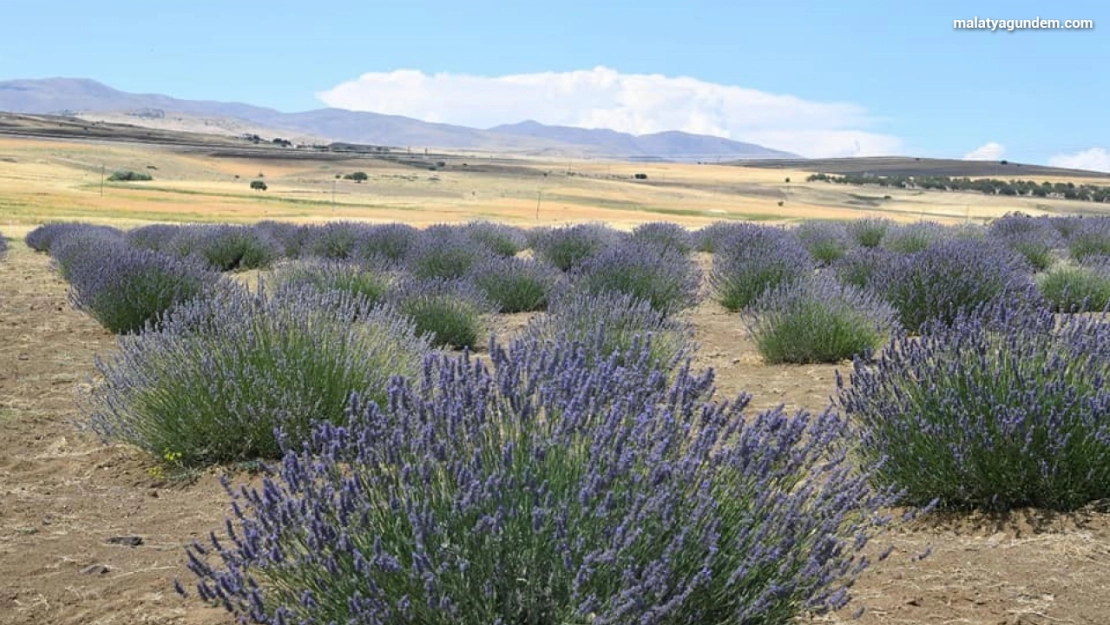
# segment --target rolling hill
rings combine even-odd
[[[0,80],[0,111],[29,114],[63,114],[93,120],[117,121],[126,116],[128,123],[171,130],[175,116],[191,130],[199,125],[215,129],[254,128],[270,129],[273,135],[316,137],[332,141],[400,147],[467,150],[537,156],[563,156],[641,160],[686,161],[759,158],[770,159],[797,156],[759,146],[713,137],[675,132],[638,136],[606,130],[556,127],[530,122],[485,129],[425,122],[407,117],[330,108],[291,113],[242,103],[176,99],[162,94],[137,94],[120,91],[93,80],[78,78]]]

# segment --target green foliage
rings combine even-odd
[[[470,278],[478,289],[503,313],[533,312],[545,309],[552,293],[562,279],[561,271],[540,262],[512,257],[492,257],[472,268]]]
[[[108,181],[115,182],[148,181],[154,180],[152,176],[144,172],[137,172],[129,170],[120,170],[112,173],[107,179]]]
[[[275,428],[281,427],[290,444],[300,445],[316,421],[342,421],[351,393],[364,394],[369,400],[384,403],[387,383],[393,375],[416,375],[429,345],[416,337],[411,323],[387,308],[372,309],[363,301],[338,292],[321,293],[311,288],[269,292],[260,282],[256,296],[239,289],[222,291],[214,297],[196,300],[173,311],[156,330],[120,338],[118,354],[96,365],[105,380],[95,387],[89,399],[92,428],[105,439],[133,444],[160,457],[169,449],[184,466],[281,457]]]
[[[1055,310],[1060,312],[1091,311],[1100,311],[1110,305],[1110,268],[1103,266],[1059,266],[1038,276],[1037,283],[1042,294]]]
[[[634,354],[645,338],[650,338],[648,361],[655,367],[669,367],[682,358],[690,356],[694,350],[692,329],[689,324],[652,308],[650,302],[638,299],[630,294],[610,291],[592,295],[572,288],[561,292],[551,302],[547,313],[533,318],[524,331],[524,336],[542,343],[564,338],[593,345],[596,352],[589,355],[590,361],[616,357],[622,365]]]
[[[764,293],[743,315],[763,361],[769,364],[793,363],[798,364],[821,363],[835,363],[872,352],[888,340],[897,325],[895,310],[871,292],[840,284],[830,278],[799,281],[786,284]]]
[[[338,291],[362,298],[372,305],[383,301],[393,279],[388,274],[353,262],[319,258],[310,258],[287,263],[275,268],[271,280],[276,287],[310,286],[324,292],[331,291]]]
[[[459,349],[476,349],[484,345],[486,326],[484,316],[496,312],[496,307],[467,280],[431,278],[402,280],[392,286],[386,299],[413,322],[417,336],[426,337],[436,347]]]
[[[1110,497],[1110,437],[1105,416],[1110,405],[1110,353],[1110,324],[1089,315],[1070,315],[1063,319],[1048,310],[997,303],[962,315],[952,324],[932,328],[921,337],[901,337],[892,342],[876,364],[857,360],[848,386],[838,377],[838,402],[849,418],[861,425],[859,452],[863,466],[877,467],[873,483],[904,489],[907,505],[922,505],[934,501],[947,508],[999,510],[1028,507],[1067,511]]]
[[[1005,180],[990,178],[973,179],[966,177],[928,176],[880,176],[869,174],[849,174],[841,175],[815,174],[807,178],[808,182],[818,181],[840,184],[863,185],[876,185],[882,187],[951,191],[974,191],[989,195],[1037,197],[1096,202],[1110,202],[1110,187],[1086,184],[1038,182],[1030,180]]]

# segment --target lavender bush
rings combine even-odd
[[[361,234],[355,250],[355,257],[359,260],[380,266],[392,266],[401,263],[404,259],[417,244],[421,235],[419,230],[406,224],[397,223],[379,224],[367,227]]]
[[[801,223],[791,231],[820,266],[827,266],[844,256],[853,246],[846,224],[842,222],[813,220]]]
[[[295,286],[310,286],[321,291],[340,291],[363,298],[371,305],[383,302],[393,278],[389,274],[354,262],[314,258],[308,258],[280,265],[275,268],[270,278],[272,284],[279,288],[285,288]]]
[[[880,510],[895,499],[890,491],[874,491],[847,459],[848,424],[831,412],[790,416],[776,410],[745,418],[748,396],[722,403],[708,402],[712,376],[650,368],[645,360],[623,368],[612,360],[588,366],[579,345],[563,339],[553,344],[523,341],[492,354],[492,369],[466,357],[430,357],[418,382],[393,384],[387,409],[355,404],[348,426],[320,425],[309,447],[291,451],[261,486],[227,487],[234,504],[225,535],[192,545],[187,552],[199,599],[259,624],[381,623],[562,625],[568,623],[670,625],[713,623],[787,624],[804,613],[820,613],[847,605],[852,581],[870,562],[860,553],[892,520]],[[658,387],[671,374],[675,382]]]
[[[292,223],[264,220],[255,224],[254,228],[260,235],[277,242],[281,250],[281,257],[289,259],[295,259],[300,257],[305,244],[313,230],[308,227]]]
[[[943,225],[929,221],[924,221],[908,224],[902,224],[895,226],[886,232],[882,244],[883,248],[893,252],[908,254],[922,251],[935,244],[952,238],[952,232]]]
[[[481,292],[503,313],[530,312],[544,310],[555,289],[562,283],[562,273],[546,263],[514,257],[491,257],[472,267],[468,277]]]
[[[694,245],[694,237],[687,229],[678,224],[670,222],[648,222],[635,227],[630,236],[631,241],[642,242],[663,249],[670,249],[682,255],[686,255],[693,251]]]
[[[709,284],[718,301],[727,309],[734,312],[747,307],[766,290],[784,283],[810,276],[814,270],[814,261],[799,241],[780,228],[745,224],[745,228],[733,230],[732,234],[719,241],[709,276]]]
[[[486,316],[496,312],[496,305],[484,296],[470,281],[462,279],[449,280],[440,278],[422,279],[407,278],[394,283],[387,293],[387,301],[412,320],[417,336],[426,337],[436,347],[460,349],[474,349],[485,344]]]
[[[462,278],[476,265],[493,255],[489,250],[474,243],[463,230],[452,226],[439,225],[431,227],[423,233],[416,245],[410,249],[405,261],[405,267],[415,277],[421,279],[438,279],[449,280]]]
[[[736,222],[718,221],[707,225],[693,233],[694,249],[699,252],[710,253],[716,253],[723,242],[739,233],[747,232],[754,226],[748,223]]]
[[[559,293],[552,301],[546,314],[532,319],[522,334],[539,342],[553,342],[561,337],[590,346],[589,361],[604,360],[616,354],[627,354],[634,346],[650,339],[650,361],[654,367],[666,368],[691,355],[694,349],[692,329],[690,325],[653,308],[650,303],[626,293],[610,292],[594,295],[575,290],[568,290]]]
[[[1071,233],[1067,240],[1068,251],[1073,259],[1081,263],[1087,258],[1094,256],[1103,257],[1110,256],[1110,218],[1102,217],[1088,217],[1082,219],[1079,226]]]
[[[831,278],[822,277],[790,282],[765,292],[742,315],[763,360],[769,364],[793,363],[797,364],[834,363],[869,354],[886,342],[897,328],[897,312],[872,292],[839,283]]]
[[[172,243],[182,229],[180,225],[158,223],[137,227],[127,231],[125,235],[128,244],[137,248],[161,252],[172,252]]]
[[[121,232],[110,227],[90,226],[68,229],[53,236],[49,244],[51,265],[61,278],[68,281],[75,267],[96,267],[104,256],[126,247],[126,242]]]
[[[100,226],[79,222],[52,222],[38,227],[27,234],[24,240],[26,245],[37,252],[50,253],[53,243],[66,235],[73,233],[88,234],[92,232],[98,232],[106,236],[117,236],[121,234],[118,229],[106,226]]]
[[[341,292],[321,292],[311,288],[268,291],[260,281],[256,295],[229,289],[171,310],[158,327],[142,334],[120,337],[118,354],[108,361],[97,360],[97,369],[104,379],[88,397],[91,428],[106,440],[127,442],[163,458],[170,454],[186,466],[281,456],[274,429],[280,426],[291,442],[304,441],[315,421],[341,421],[351,393],[359,393],[368,401],[385,402],[387,381],[394,375],[416,375],[428,347],[405,318],[386,307],[371,308],[364,300]]]
[[[463,226],[462,231],[473,243],[497,256],[509,257],[514,256],[527,246],[526,235],[522,229],[517,227],[485,221],[472,221]]]
[[[873,475],[876,485],[893,485],[906,490],[908,504],[938,500],[944,507],[998,510],[1029,506],[1067,511],[1110,496],[1110,425],[1105,417],[1110,407],[1110,363],[1106,346],[1110,344],[1110,325],[1089,316],[1072,316],[1059,322],[1049,310],[997,303],[958,316],[950,326],[938,325],[920,339],[896,338],[876,365],[857,360],[848,386],[838,377],[839,405],[863,428],[860,449],[864,465],[879,467]]]
[[[360,222],[342,221],[336,221],[318,225],[309,226],[301,250],[301,256],[310,256],[336,260],[346,260],[355,256],[358,252],[360,246],[371,229],[369,225]]]
[[[626,293],[638,299],[647,301],[656,310],[669,314],[673,314],[696,305],[700,281],[700,271],[692,258],[672,248],[649,242],[629,240],[613,246],[585,261],[571,272],[572,284],[588,293],[595,294],[610,292]]]
[[[99,248],[94,257],[74,263],[67,273],[70,284],[68,293],[69,301],[74,308],[90,315],[109,331],[118,334],[139,332],[156,322],[170,309],[198,298],[211,297],[222,279],[219,274],[192,260],[175,258],[155,251],[123,245],[110,245]]]
[[[1104,262],[1096,265],[1060,266],[1040,275],[1037,280],[1040,291],[1053,310],[1060,312],[1101,311],[1110,305],[1110,263]]]
[[[897,227],[894,221],[883,218],[870,217],[851,221],[846,224],[847,235],[859,246],[866,248],[879,248],[888,232]]]
[[[835,262],[827,269],[841,283],[863,289],[869,288],[876,275],[883,267],[892,262],[898,262],[894,260],[895,253],[876,247],[860,247],[849,252]]]
[[[624,238],[623,234],[605,225],[589,223],[538,231],[531,242],[531,247],[537,258],[551,264],[564,271],[569,271],[591,258],[598,255]]]
[[[0,260],[3,260],[6,256],[9,250],[9,246],[6,238],[0,232]]]
[[[991,222],[988,228],[989,236],[993,239],[1001,242],[1024,256],[1035,271],[1045,271],[1056,261],[1056,250],[1064,246],[1063,238],[1048,219],[1030,217],[1018,214],[1009,214]]]
[[[943,323],[952,321],[959,313],[996,299],[1021,300],[1035,297],[1035,285],[1030,268],[1021,255],[997,243],[954,239],[936,243],[917,253],[892,256],[872,280],[873,288],[898,310],[901,323],[909,332],[919,332],[927,321],[938,320]]]
[[[1081,216],[1062,216],[1046,218],[1066,241],[1074,234],[1084,226],[1086,219]]]
[[[282,256],[284,249],[283,245],[262,231],[249,226],[222,225],[193,225],[181,227],[169,246],[180,257],[193,257],[203,262],[212,269],[223,272],[266,268]]]

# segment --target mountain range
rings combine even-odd
[[[423,121],[402,116],[329,108],[290,113],[244,103],[179,99],[159,94],[126,93],[90,79],[74,78],[0,80],[0,111],[29,114],[60,114],[169,129],[205,130],[225,134],[249,133],[309,142],[341,142],[421,149],[428,148],[510,153],[521,155],[614,158],[633,160],[690,161],[801,158],[794,154],[712,136],[673,131],[638,136],[605,129],[589,129],[547,125],[531,120],[484,129]]]

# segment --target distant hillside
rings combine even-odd
[[[1110,178],[1108,174],[1093,171],[1059,168],[1002,161],[983,161],[902,157],[855,157],[853,158],[749,160],[727,163],[733,165],[749,167],[802,170],[830,174],[869,174],[879,176],[932,176],[965,177],[994,177],[1006,179],[1017,179],[1040,176],[1065,177]]]
[[[539,138],[595,147],[601,150],[612,150],[627,158],[652,160],[656,159],[681,160],[751,159],[800,158],[798,155],[769,149],[758,145],[733,141],[724,138],[673,131],[638,136],[605,129],[586,129],[562,126],[549,126],[530,120],[520,123],[497,126],[489,130],[493,132]]]
[[[277,135],[320,137],[332,141],[402,147],[500,152],[527,155],[686,161],[729,159],[797,157],[783,152],[718,138],[678,132],[667,132],[639,137],[614,131],[553,127],[527,122],[485,130],[447,124],[436,124],[400,116],[328,108],[296,113],[288,113],[242,103],[184,100],[158,94],[137,94],[122,92],[92,80],[76,78],[41,79],[0,81],[0,111],[29,114],[61,114],[116,121],[127,115],[127,122],[169,130],[175,114],[189,116],[178,130],[196,130],[198,124],[211,126],[217,133],[240,127],[267,128]]]

